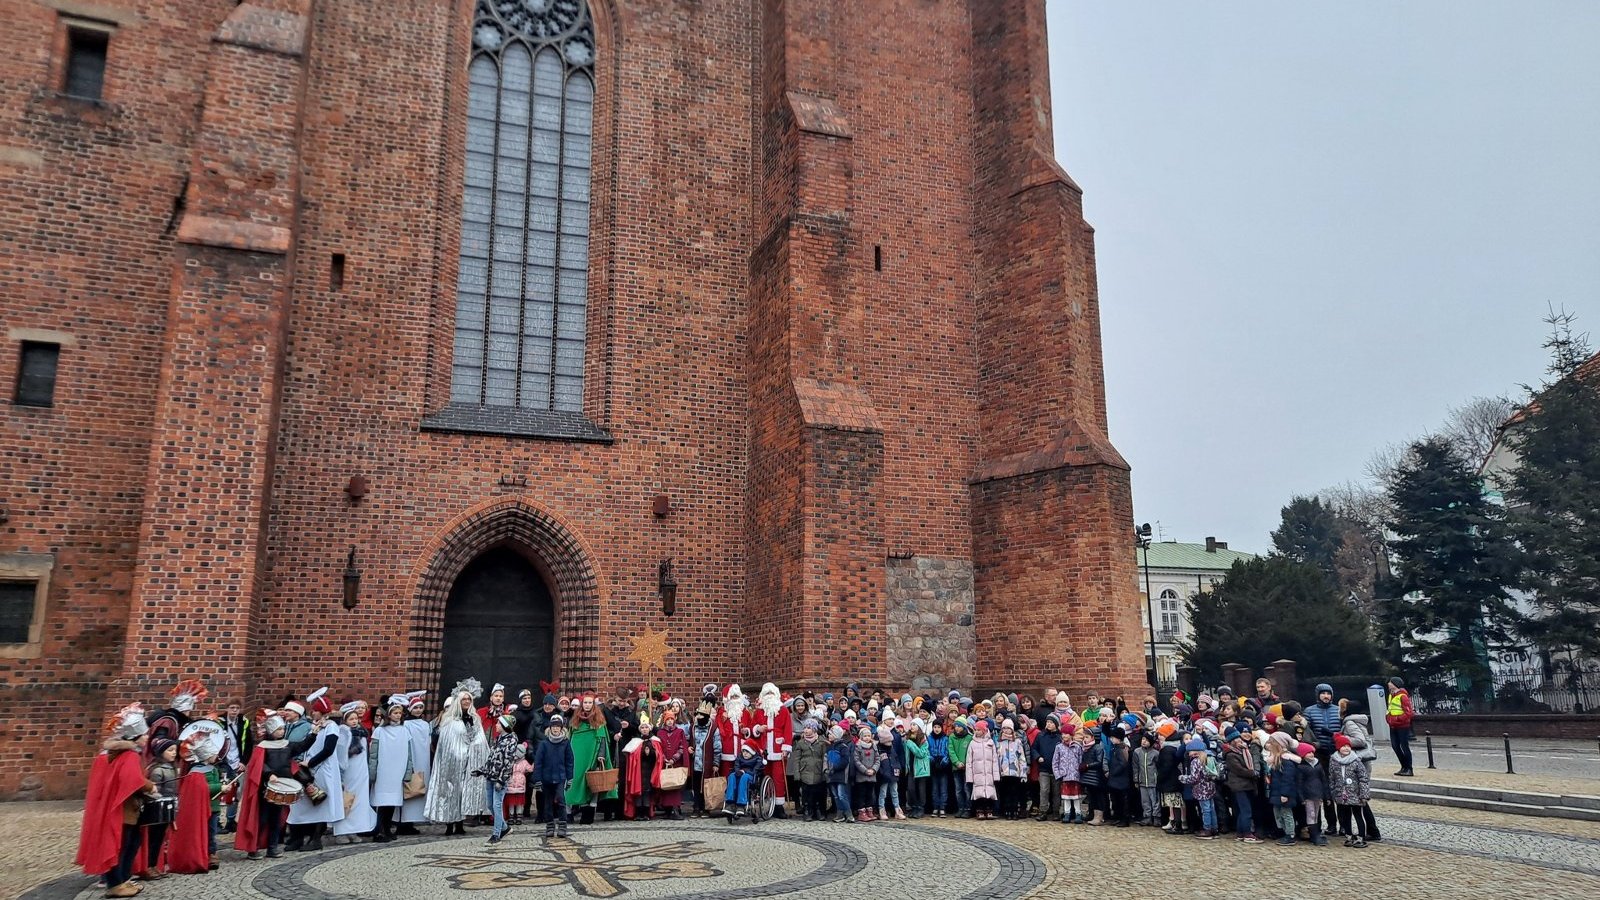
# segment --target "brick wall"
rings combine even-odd
[[[1050,157],[1042,0],[971,4],[884,0],[868,15],[848,0],[592,2],[598,48],[584,416],[611,439],[586,442],[450,432],[424,427],[448,403],[472,2],[402,4],[372,0],[175,3],[97,0],[127,16],[112,39],[105,105],[63,100],[48,87],[61,35],[47,3],[0,0],[12,28],[0,37],[0,231],[21,261],[0,271],[5,325],[71,332],[55,410],[4,408],[0,552],[56,553],[44,652],[36,660],[0,660],[0,695],[53,722],[135,696],[155,700],[180,675],[207,675],[216,701],[274,702],[328,683],[338,698],[433,686],[444,597],[473,554],[504,544],[523,550],[549,580],[558,611],[558,672],[569,689],[640,681],[629,636],[668,630],[670,691],[738,679],[835,688],[848,679],[902,689],[921,676],[954,685],[1126,689],[1140,678],[1126,466],[1106,438],[1092,244],[1075,187]],[[29,719],[0,723],[19,751],[0,759],[0,796],[75,794],[92,740],[52,740]],[[341,571],[352,546],[363,574],[358,608],[341,608]],[[679,583],[676,615],[662,615],[655,573],[671,556]],[[0,379],[15,371],[15,341],[0,346]],[[924,590],[934,590],[940,622],[924,622]],[[370,484],[358,501],[342,490],[354,474]],[[906,572],[902,558],[956,567]],[[345,260],[342,285],[329,277],[334,254]],[[670,515],[651,514],[655,496],[670,497]]]

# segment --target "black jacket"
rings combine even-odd
[[[1181,793],[1182,787],[1179,777],[1182,770],[1184,754],[1180,746],[1174,742],[1165,742],[1161,747],[1157,760],[1157,790],[1161,793]]]

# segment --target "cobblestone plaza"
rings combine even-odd
[[[485,845],[486,828],[456,839],[429,835],[385,846],[365,843],[255,862],[224,849],[219,871],[203,876],[172,876],[146,886],[143,898],[421,899],[456,895],[508,900],[562,900],[575,897],[668,898],[846,897],[985,898],[1098,897],[1112,884],[1147,883],[1152,894],[1202,883],[1207,897],[1301,896],[1295,872],[1336,872],[1343,891],[1383,898],[1468,897],[1508,886],[1546,898],[1600,897],[1600,823],[1523,819],[1457,810],[1384,804],[1377,806],[1385,840],[1366,849],[1246,846],[1225,838],[1211,842],[1163,835],[1151,829],[1070,827],[1024,822],[933,821],[862,826],[776,821],[734,827],[715,821],[604,824],[574,829],[571,840],[546,842],[539,833],[518,830],[495,848]],[[98,897],[101,893],[71,866],[80,808],[68,802],[0,807],[0,895],[40,900]],[[1279,889],[1266,889],[1255,874],[1272,870]]]

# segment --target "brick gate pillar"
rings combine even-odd
[[[213,39],[190,172],[181,208],[159,391],[153,420],[146,493],[122,674],[109,693],[111,703],[162,698],[177,678],[205,677],[216,701],[251,701],[249,676],[263,575],[265,528],[276,435],[298,201],[299,133],[308,46],[310,0],[276,0],[268,4],[244,3],[234,8]],[[332,548],[326,577],[330,605],[340,598],[337,548]]]

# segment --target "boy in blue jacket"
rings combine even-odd
[[[568,836],[568,811],[565,799],[567,784],[571,781],[575,768],[574,754],[566,731],[563,716],[556,714],[550,717],[545,726],[545,740],[537,742],[531,776],[540,786],[540,815],[546,824],[545,838]]]

